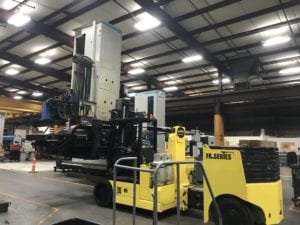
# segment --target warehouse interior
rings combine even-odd
[[[269,225],[273,224],[296,225],[300,220],[300,12],[300,0],[63,0],[0,0],[0,225],[86,225],[168,224]]]

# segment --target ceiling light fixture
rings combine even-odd
[[[28,92],[23,90],[19,91],[18,90],[17,94],[24,95],[28,94]]]
[[[132,87],[131,90],[142,90],[147,89],[147,86],[134,86],[136,87]]]
[[[136,93],[132,92],[131,93],[127,93],[127,96],[130,97],[135,97],[136,95]]]
[[[178,87],[174,86],[169,86],[171,87],[167,87],[163,88],[164,91],[169,92],[175,91],[178,90]]]
[[[56,54],[56,49],[53,49],[46,51],[40,54],[40,56],[44,57],[53,56]]]
[[[41,92],[33,92],[32,95],[34,97],[39,97],[43,95],[43,93]]]
[[[164,82],[166,85],[174,85],[180,83],[182,83],[182,80],[172,80]]]
[[[44,65],[49,63],[52,61],[48,58],[42,57],[43,58],[39,58],[34,61],[36,64]]]
[[[300,73],[300,67],[291,67],[289,68],[283,69],[279,71],[279,73],[284,75],[287,74],[293,74]]]
[[[194,56],[190,56],[182,59],[182,62],[187,63],[201,60],[204,58],[200,55],[192,55]]]
[[[20,89],[12,88],[7,88],[3,90],[5,90],[11,92],[15,92],[19,90]]]
[[[15,26],[18,27],[22,26],[31,21],[31,18],[27,15],[22,14],[24,13],[18,12],[14,14],[7,20],[7,23]]]
[[[232,81],[228,78],[223,78],[222,81],[223,84],[228,84]],[[212,83],[217,85],[218,83],[219,85],[219,79],[216,79],[212,81]]]
[[[292,39],[288,36],[279,36],[275,37],[268,39],[265,41],[263,41],[263,46],[267,47],[275,45],[283,44],[288,42]]]
[[[262,35],[267,36],[272,36],[284,33],[285,32],[289,29],[288,28],[287,26],[283,26],[281,27],[272,29],[261,32]]]
[[[289,61],[285,61],[277,63],[277,65],[281,66],[285,66],[295,64],[299,61],[295,60],[291,60]]]
[[[19,100],[23,98],[22,96],[17,95],[13,97],[14,99]]]
[[[130,64],[130,67],[141,67],[145,66],[145,62],[138,62]]]
[[[129,69],[128,74],[134,75],[141,74],[145,72],[145,70],[141,68],[137,68],[135,69],[130,70]]]
[[[20,71],[16,69],[12,68],[10,68],[6,70],[5,73],[7,75],[13,76],[14,75],[18,74]]]
[[[145,31],[156,27],[160,25],[162,23],[159,20],[152,16],[148,13],[147,14],[146,12],[139,15],[140,21],[135,24],[134,27],[139,30],[141,31]]]

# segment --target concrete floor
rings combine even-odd
[[[82,180],[67,177],[61,173],[47,172],[40,172],[36,174],[30,174],[26,172],[22,172],[0,169],[0,199],[10,201],[12,204],[9,209],[9,213],[0,214],[0,225],[49,225],[72,218],[77,217],[105,225],[112,225],[112,209],[98,207],[94,202],[92,194],[93,187]],[[300,224],[300,208],[294,208],[291,201],[292,193],[290,170],[287,168],[282,168],[282,179],[284,183],[284,198],[285,218],[281,225],[295,225]],[[117,219],[117,225],[127,225],[131,224],[131,208],[123,207],[118,210]],[[180,223],[186,225],[203,224],[201,216],[192,212],[187,215],[182,216]],[[152,225],[152,214],[144,211],[138,211],[137,224]],[[170,212],[160,217],[159,224],[162,225],[176,224],[176,219],[175,212]]]

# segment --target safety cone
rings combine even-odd
[[[36,168],[36,162],[35,153],[33,152],[31,159],[32,163],[32,167],[30,172],[28,173],[37,173]]]

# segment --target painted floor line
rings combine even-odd
[[[91,188],[95,187],[92,185],[79,183],[77,182],[67,181],[53,178],[43,177],[38,177],[38,178],[47,180],[59,182],[68,184],[81,186]]]
[[[85,184],[80,183],[71,181],[67,181],[59,179],[52,178],[40,176],[41,177],[37,176],[36,177],[36,178],[59,182],[68,184],[81,186],[91,188],[95,187],[93,185]],[[10,170],[6,169],[0,168],[0,172],[2,170],[6,171],[19,173],[24,174],[30,176],[34,176],[37,174],[33,174],[23,171]]]
[[[29,204],[38,206],[49,207],[49,206],[42,203],[41,203],[27,199],[16,195],[4,192],[0,192],[0,195],[13,199],[17,200],[22,201]]]
[[[37,223],[39,224],[37,225],[42,225],[44,223],[49,219],[56,213],[60,210],[57,208],[53,208],[51,213],[49,214]]]

